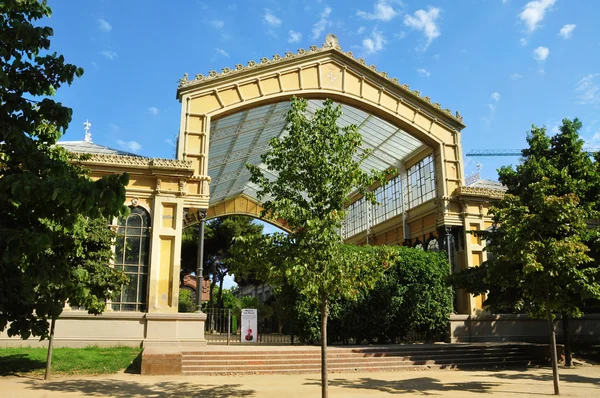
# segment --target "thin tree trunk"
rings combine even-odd
[[[223,272],[225,273],[219,273],[219,290],[217,298],[217,308],[222,308],[223,306],[223,302],[222,298],[223,288],[224,278],[227,274],[227,272]]]
[[[55,326],[56,319],[53,317],[51,321],[51,328],[49,338],[47,357],[46,369],[45,373],[44,380],[48,380],[50,378],[51,370],[52,355],[53,345]]]
[[[209,296],[209,312],[210,310],[209,318],[209,330],[212,332],[214,329],[215,321],[214,312],[215,305],[213,301],[214,297],[214,288],[216,284],[216,280],[215,273],[213,273],[213,278],[210,285]]]
[[[569,329],[569,317],[567,313],[563,313],[562,316],[563,334],[563,338],[565,353],[565,365],[570,367],[572,364],[572,355],[570,338]]]
[[[554,393],[556,395],[560,395],[559,386],[559,380],[557,359],[556,340],[555,336],[555,332],[552,319],[552,314],[550,308],[550,304],[549,299],[546,304],[546,308],[548,324],[550,333],[550,348],[551,352],[553,373]]]
[[[327,398],[328,396],[327,354],[327,331],[328,309],[328,303],[327,298],[323,297],[321,299],[321,368],[322,390],[322,398]]]

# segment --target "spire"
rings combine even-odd
[[[87,119],[85,123],[84,122],[85,138],[85,142],[87,142],[91,143],[92,141],[92,136],[90,131],[91,125]]]

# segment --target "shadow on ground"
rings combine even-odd
[[[538,374],[525,371],[521,373],[509,373],[491,372],[488,376],[505,380],[524,381],[522,380],[537,381],[552,383],[553,377],[552,373],[544,374]],[[566,374],[559,368],[559,379],[566,382],[582,384],[583,383],[600,386],[600,377],[588,377],[570,373]]]
[[[21,354],[14,354],[0,357],[0,376],[15,376],[41,369],[45,369],[46,363],[45,361],[30,359],[27,355]]]
[[[139,396],[149,396],[158,398],[178,396],[187,397],[219,398],[224,397],[249,397],[255,395],[255,391],[241,388],[242,384],[201,385],[190,383],[165,382],[149,384],[116,380],[82,380],[64,380],[53,382],[41,382],[29,381],[25,382],[28,389],[43,392],[77,393],[92,397],[100,397],[107,396],[121,398]]]
[[[329,386],[355,389],[376,390],[390,394],[430,395],[434,392],[446,392],[452,390],[477,393],[486,393],[501,383],[490,383],[474,381],[472,382],[449,382],[443,383],[441,380],[429,377],[420,377],[418,378],[397,380],[383,380],[371,378],[361,378],[352,380],[335,378],[329,381]],[[319,385],[322,383],[317,379],[310,379],[307,385]]]

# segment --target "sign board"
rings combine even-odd
[[[257,343],[257,309],[241,309],[241,343]]]

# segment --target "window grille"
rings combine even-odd
[[[408,170],[409,198],[407,207],[412,208],[435,197],[435,170],[434,168],[433,157],[430,155],[419,162]]]
[[[151,218],[147,211],[140,207],[132,207],[130,215],[126,218],[120,218],[118,222],[119,227],[115,247],[115,256],[114,267],[125,272],[129,280],[128,284],[124,285],[118,300],[111,302],[111,308],[115,311],[147,311],[147,300],[148,278]]]

